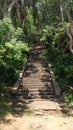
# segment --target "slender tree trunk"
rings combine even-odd
[[[67,33],[67,34],[69,38],[69,48],[71,53],[73,54],[73,38],[71,33],[70,28],[67,27],[64,23],[64,17],[63,8],[62,4],[60,4],[60,8],[61,16],[61,21],[64,28]],[[67,11],[67,14],[69,22],[71,21],[71,17],[70,16],[69,11]]]
[[[11,11],[13,7],[16,2],[15,0],[12,0],[12,2],[9,7],[8,12],[10,12]]]

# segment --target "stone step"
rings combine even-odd
[[[49,70],[48,66],[40,64],[37,63],[36,65],[35,63],[31,64],[27,63],[26,69],[27,68],[28,69],[32,68],[32,69],[36,69],[37,68],[38,70],[41,69],[44,71],[44,70],[48,71]],[[34,66],[36,68],[33,68]],[[36,67],[38,66],[38,68]]]
[[[51,77],[50,70],[47,63],[45,56],[43,55],[42,48],[39,48],[39,51],[38,48],[34,48],[36,49],[34,50],[30,53],[30,56],[27,62],[26,69],[25,67],[25,72],[22,78],[22,81],[19,87],[17,95],[18,97],[22,97],[23,101],[24,99],[29,100],[37,100],[48,99],[52,99],[54,100],[55,95],[54,91],[54,87],[53,86]]]
[[[44,91],[45,92],[50,91],[54,91],[54,88],[39,88],[41,89],[35,88],[22,88],[18,91],[24,91],[28,90],[29,91],[34,91],[32,92],[37,91]]]
[[[35,71],[35,74],[38,73],[36,74],[40,73],[41,74],[41,78],[44,73],[48,75],[49,78],[50,74],[50,71],[47,69],[40,69],[42,68],[36,69],[28,68],[25,73],[32,73],[30,72],[34,73]]]
[[[41,77],[42,77],[42,73],[43,75],[44,73],[48,75],[49,77],[49,70],[47,69],[39,69],[41,68],[37,69],[28,68],[25,73],[28,73],[33,72],[34,74],[34,72],[38,74],[39,73],[41,73]]]
[[[40,62],[41,63],[37,62],[27,62],[27,64],[26,69],[28,65],[28,69],[30,66],[32,68],[33,67],[37,68],[37,69],[41,67],[41,69],[49,69],[48,65],[44,63],[43,64]],[[33,69],[34,69],[35,68],[33,68]]]
[[[45,86],[47,87],[43,86],[35,86],[33,85],[29,86],[31,85],[29,85],[23,86],[23,89],[27,89],[27,90],[31,89],[30,90],[39,88],[37,89],[39,90],[49,90],[53,89],[54,91],[54,87],[52,86]]]
[[[30,57],[28,61],[30,60],[34,60],[35,59],[36,60],[37,59],[38,61],[46,61],[46,58],[42,57],[40,59],[39,54],[38,57],[35,56],[34,58],[34,56],[35,54],[33,54],[33,56],[31,54]],[[37,55],[37,52],[36,55]],[[33,59],[32,58],[33,58]],[[38,58],[38,59],[37,58]]]
[[[44,62],[45,61],[46,63],[46,59],[43,57],[42,59],[41,54],[39,58],[39,55],[37,58],[36,56],[34,57],[35,56],[30,57],[28,61],[34,61],[35,60],[41,62],[39,61]]]
[[[24,73],[24,77],[33,77],[33,76],[37,77],[41,77],[45,76],[45,75],[49,77],[48,71],[47,73],[44,72],[38,73],[35,71],[27,71]]]
[[[41,66],[47,68],[46,67],[49,69],[49,67],[46,66],[48,65],[46,65],[44,60],[44,64],[40,64],[42,63],[38,62],[38,59],[37,62],[33,62],[32,60],[31,63],[29,59],[27,62],[27,65],[31,66],[30,65],[34,66],[38,66],[37,65],[41,67]],[[33,64],[32,65],[32,63],[33,63]],[[43,65],[44,65],[45,66],[43,66]]]
[[[40,86],[36,85],[23,85],[22,87],[25,89],[37,89],[37,88],[41,90],[42,89],[48,89],[46,90],[54,89],[54,87],[53,86],[43,85],[38,85]]]
[[[39,90],[37,91],[33,90],[33,91],[28,89],[24,90],[23,91],[22,89],[18,91],[18,94],[29,95],[27,94],[40,95],[53,95],[54,94],[54,90],[51,91],[47,90]]]
[[[28,69],[30,67],[32,68],[33,66],[33,69],[37,69],[35,68],[39,69],[40,68],[44,70],[44,69],[48,69],[49,71],[49,69],[48,65],[40,63],[36,62],[38,63],[32,62],[33,63],[28,62],[26,68]],[[28,65],[28,68],[27,67]]]
[[[37,84],[40,86],[51,86],[52,84],[52,80],[50,78],[49,80],[46,78],[36,79],[30,78],[32,79],[28,78],[23,78],[22,80],[22,84],[25,85],[31,85],[29,86],[33,85],[37,86]]]
[[[28,94],[41,95],[53,95],[54,93],[54,91],[32,91],[28,90],[30,91],[19,91],[18,94],[23,94],[27,95]]]
[[[47,79],[51,80],[51,75],[49,74],[41,73],[44,75],[39,74],[35,74],[35,77],[34,76],[34,74],[32,74],[28,76],[24,76],[23,79],[25,78],[26,79],[30,77],[31,78],[40,78],[40,79],[43,78],[49,78]],[[26,73],[23,75],[27,75],[28,74],[26,70]]]
[[[50,85],[52,84],[49,85],[47,80],[43,79],[41,80],[43,81],[37,80],[32,79],[30,80],[25,80],[21,81],[25,84],[22,85],[36,85],[36,84],[40,86],[40,85],[44,85],[45,86],[47,82],[47,85],[51,86]]]
[[[52,84],[48,84],[48,82],[46,85],[46,81],[42,83],[42,82],[33,81],[31,82],[24,82],[26,83],[22,82],[23,86],[22,84],[23,87],[28,87],[28,89],[30,85],[30,87],[33,86],[34,88],[37,87],[39,87],[37,88],[42,87],[46,87],[44,88],[48,87],[52,87]],[[34,87],[34,86],[35,86],[36,87]]]
[[[33,74],[30,76],[31,75],[23,77],[24,80],[28,79],[29,81],[29,79],[32,80],[40,80],[40,82],[42,78],[43,79],[51,80],[51,75],[46,75],[48,74],[44,75],[46,74],[42,75],[37,75],[39,74],[35,75],[35,78]]]
[[[48,65],[46,61],[38,61],[38,59],[36,60],[37,59],[33,59],[29,61],[28,60],[27,64],[31,64],[33,66],[38,66],[36,65],[41,66],[47,68],[48,68]]]
[[[44,76],[41,77],[42,76],[36,75],[36,76],[35,75],[31,75],[31,77],[23,77],[23,79],[22,79],[23,81],[32,81],[33,79],[34,81],[36,80],[36,81],[40,81],[41,82],[42,81],[43,82],[43,81],[49,81],[50,82],[52,80],[51,77],[47,76],[44,77]],[[35,77],[34,76],[35,76]]]
[[[44,114],[41,112],[45,111],[50,112],[54,112],[55,115],[57,113],[55,112],[60,112],[60,109],[62,112],[62,110],[59,104],[54,101],[54,99],[50,98],[50,100],[46,99],[48,100],[44,99],[36,99],[32,100],[34,99],[29,100],[30,104],[29,102],[27,106],[29,107],[27,108],[31,108],[29,109],[33,111],[34,109],[35,111],[35,115],[40,116],[42,116]],[[39,111],[40,110],[42,111]],[[51,130],[51,129],[50,128],[50,130]],[[54,129],[53,128],[53,130],[54,130]]]
[[[47,99],[54,98],[54,95],[36,95],[32,94],[24,95],[26,94],[21,95],[23,94],[18,94],[18,96],[23,97],[25,99]]]
[[[32,83],[37,82],[41,83],[41,82],[45,83],[46,81],[47,85],[49,83],[51,85],[50,79],[51,81],[50,77],[49,80],[46,76],[45,78],[43,77],[39,78],[35,77],[36,78],[31,77],[31,78],[26,77],[25,79],[24,77],[22,81],[26,84],[30,84],[28,83],[32,84],[30,83],[34,82]]]

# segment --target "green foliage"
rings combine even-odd
[[[17,77],[18,77],[18,73],[22,67],[23,63],[25,63],[27,58],[26,57],[26,53],[29,49],[27,43],[26,44],[25,39],[26,37],[26,41],[30,43],[34,43],[39,40],[41,32],[42,32],[41,42],[43,43],[46,48],[46,55],[52,60],[52,64],[53,70],[55,74],[56,79],[58,80],[62,88],[62,89],[66,90],[67,89],[69,85],[73,84],[73,55],[70,53],[69,48],[69,42],[68,44],[69,37],[68,37],[66,32],[62,25],[64,19],[64,23],[69,29],[70,25],[69,21],[70,22],[69,18],[71,15],[71,22],[73,18],[73,1],[71,0],[45,0],[37,0],[21,2],[17,1],[17,5],[16,3],[12,4],[12,8],[9,15],[10,15],[11,19],[11,20],[8,18],[7,17],[3,18],[4,14],[5,16],[4,12],[5,11],[8,12],[8,9],[11,3],[10,2],[10,0],[8,2],[1,2],[1,7],[5,8],[4,9],[4,11],[0,8],[1,13],[0,17],[4,19],[2,20],[0,20],[0,74],[1,72],[0,81],[2,83],[9,83],[13,84]],[[63,12],[61,12],[60,7],[61,4],[63,7]],[[22,29],[18,27],[18,26],[22,27]],[[68,10],[70,11],[68,12],[67,12]],[[70,12],[69,16],[68,14]],[[43,31],[40,30],[43,29]],[[3,3],[4,3],[4,7],[3,4]],[[22,30],[23,28],[23,32]],[[24,35],[23,33],[24,31]]]
[[[25,51],[28,51],[27,45],[24,43],[20,41],[16,41],[16,39],[13,39],[9,42],[5,42],[5,44],[4,45],[0,47],[0,65],[2,65],[2,64],[6,66],[10,65],[8,66],[19,68],[19,67],[23,61],[24,60],[25,62],[26,56],[24,55]]]
[[[54,63],[53,61],[54,65],[54,72],[56,76],[56,79],[59,80],[60,83],[63,89],[67,89],[65,88],[68,84],[69,85],[73,83],[73,56],[70,54],[63,53],[63,54],[60,53],[56,58]],[[64,81],[62,84],[63,79]]]
[[[23,40],[24,36],[22,30],[19,28],[16,29],[12,24],[9,18],[6,17],[2,20],[0,20],[0,72],[1,74],[0,79],[0,83],[6,83],[13,84],[18,77],[18,74],[20,70],[21,70],[23,65],[26,61],[27,57],[26,54],[27,50],[28,52],[29,50],[27,43],[26,43],[20,40]]]
[[[65,96],[65,100],[69,105],[73,106],[73,94],[69,92],[68,93],[67,92]]]
[[[16,40],[19,40],[24,37],[21,27],[20,29],[19,26],[16,30],[16,27],[15,29],[10,19],[6,17],[2,20],[0,20],[0,41],[2,44],[6,42],[6,41],[10,41],[12,38],[16,38]]]
[[[63,91],[65,91],[69,94],[67,94],[65,100],[66,98],[66,102],[72,102],[73,97],[71,91],[69,91],[69,86],[71,85],[72,87],[73,81],[73,56],[70,52],[68,46],[68,40],[67,35],[63,28],[64,27],[59,26],[55,27],[50,26],[46,26],[44,30],[42,32],[42,36],[41,40],[43,43],[47,48],[46,49],[46,54],[47,58],[51,60],[52,62],[52,69],[53,69],[56,80],[58,81]],[[67,25],[69,25],[68,23]]]
[[[65,31],[63,30],[65,29],[60,26],[56,27],[47,25],[45,28],[44,30],[43,28],[42,35],[41,41],[45,44],[43,45],[49,45],[47,46],[52,48],[50,49],[56,49],[56,51],[58,47],[59,51],[62,51],[63,53],[63,49],[65,52],[65,48],[64,48],[67,43],[67,37],[66,39],[67,36]]]
[[[33,12],[33,8],[27,8],[26,12],[27,10],[27,14],[26,19],[24,26],[24,32],[26,36],[28,42],[32,43],[31,44],[35,42],[35,40],[36,42],[38,38],[39,40],[40,33],[39,24],[37,20],[36,19],[37,22],[35,26],[34,21]],[[36,11],[35,13],[37,13]],[[36,17],[36,16],[35,15],[35,17]]]
[[[55,30],[56,29],[52,26],[48,26],[48,24],[45,28],[44,30],[43,28],[42,34],[42,38],[40,40],[45,44],[43,45],[48,45],[49,47],[50,43],[52,44]]]

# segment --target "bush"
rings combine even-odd
[[[68,104],[73,106],[73,94],[71,92],[67,92],[65,96],[65,100]]]
[[[24,63],[26,62],[27,58],[26,52],[29,51],[28,44],[26,42],[20,41],[23,40],[24,36],[22,30],[19,28],[16,29],[16,27],[15,29],[10,20],[10,19],[5,17],[3,20],[0,20],[0,73],[1,71],[0,75],[1,73],[0,79],[0,83],[6,83],[13,84],[18,77],[18,74],[20,70],[21,70]]]
[[[47,58],[51,60],[52,64],[52,69],[53,69],[56,80],[58,81],[63,91],[67,92],[69,94],[67,94],[65,99],[67,100],[68,98],[68,102],[71,102],[73,98],[72,98],[71,94],[72,95],[71,91],[69,91],[69,86],[73,86],[73,56],[70,52],[68,46],[68,38],[66,33],[62,27],[60,26],[56,27],[48,26],[42,31],[42,36],[41,41],[45,44],[43,45],[47,46],[46,50],[46,54]]]

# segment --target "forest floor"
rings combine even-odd
[[[43,56],[43,59],[41,58],[42,50],[40,52],[40,47],[38,44],[37,46],[32,49],[36,48],[35,49],[33,54],[32,52],[31,59],[29,57],[29,61],[28,61],[25,74],[22,79],[22,85],[19,89],[17,96],[10,100],[12,101],[8,103],[4,102],[3,107],[1,105],[0,108],[2,112],[0,112],[0,130],[73,130],[73,109],[71,109],[71,114],[69,109],[65,105],[60,99],[55,97],[54,89],[53,87],[52,80],[49,79],[51,78],[45,58]],[[4,111],[4,107],[6,111],[6,109],[8,106],[9,104],[9,111],[8,109],[5,113]],[[9,112],[10,109],[10,114]],[[37,52],[37,56],[36,54]]]

